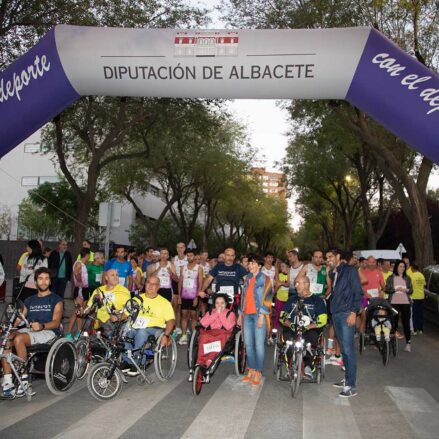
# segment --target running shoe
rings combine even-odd
[[[242,382],[246,383],[248,382],[252,382],[255,371],[254,369],[248,369],[248,373],[247,374],[242,380]]]
[[[26,379],[22,379],[22,385],[19,386],[17,391],[16,393],[16,397],[23,397],[26,393],[29,387],[29,384],[26,377]]]
[[[15,397],[16,393],[16,390],[14,384],[10,383],[3,385],[2,389],[4,397],[11,398]]]
[[[423,335],[423,331],[421,330],[419,330],[418,333],[418,335]]]
[[[331,361],[331,364],[337,366],[341,367],[345,365],[344,364],[342,358],[343,357],[334,357],[334,360]]]
[[[120,369],[123,373],[127,373],[131,368],[131,364],[126,362],[123,362],[120,368]]]
[[[221,360],[222,362],[227,363],[234,363],[235,361],[234,357],[230,355],[226,355],[221,358]]]
[[[187,334],[183,334],[180,338],[178,342],[179,345],[186,345],[188,342],[188,336]]]
[[[395,334],[398,339],[402,339],[404,338],[404,334],[403,336],[399,331],[396,331],[396,334]]]
[[[65,337],[70,341],[73,342],[75,342],[74,336],[70,333],[67,333]]]
[[[335,349],[333,348],[328,348],[326,352],[326,355],[330,356],[330,357],[334,355],[335,353]]]
[[[349,398],[357,395],[358,394],[356,390],[350,387],[344,387],[344,390],[341,392],[340,392],[339,396],[345,398]]]
[[[307,378],[312,379],[314,378],[314,375],[312,370],[310,366],[306,366],[304,369],[304,373]]]
[[[261,372],[257,371],[254,372],[252,383],[252,386],[256,386],[260,385],[262,376]]]
[[[345,378],[344,378],[338,382],[334,383],[333,382],[333,387],[340,388],[345,388],[346,384]]]
[[[134,377],[140,374],[140,373],[134,365],[133,365],[127,373],[130,376]]]
[[[411,344],[409,343],[405,346],[404,351],[407,352],[411,352]]]

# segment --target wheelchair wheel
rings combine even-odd
[[[359,352],[361,355],[364,351],[365,349],[365,334],[361,332],[359,335]]]
[[[384,340],[381,345],[380,352],[381,350],[382,359],[384,367],[385,366],[387,366],[389,360],[390,350],[390,345],[389,341],[386,341]]]
[[[45,368],[45,377],[48,388],[54,395],[61,395],[72,387],[77,377],[77,357],[75,345],[66,338],[60,338],[52,346],[47,356]]]
[[[293,366],[291,372],[291,394],[294,399],[297,396],[298,392],[302,379],[302,375],[303,357],[301,352],[295,352],[294,357]]]
[[[235,367],[235,372],[237,376],[242,375],[245,371],[246,366],[246,362],[245,343],[244,343],[242,330],[237,332],[235,339],[235,347],[234,351]]]
[[[391,340],[391,344],[393,356],[396,357],[398,354],[399,349],[399,345],[397,337],[394,335]]]
[[[322,373],[320,368],[318,368],[316,372],[316,382],[319,386],[321,384],[322,380]]]
[[[198,351],[198,337],[199,333],[198,329],[196,329],[192,332],[191,336],[190,341],[188,345],[187,356],[187,362],[189,370],[193,370],[197,359]]]
[[[117,396],[121,392],[123,380],[121,372],[116,368],[110,380],[108,377],[112,368],[111,363],[98,363],[92,367],[87,379],[87,386],[90,393],[93,397],[99,401],[107,401]]]
[[[90,363],[90,358],[88,344],[88,339],[80,338],[75,344],[77,356],[77,379],[82,380],[86,374],[88,370]]]
[[[194,395],[198,395],[201,391],[202,386],[203,382],[203,371],[200,366],[196,366],[194,373],[192,385],[192,391]]]
[[[174,339],[171,336],[171,345],[167,346],[162,346],[161,341],[164,335],[161,334],[157,341],[157,347],[154,356],[154,365],[155,371],[157,378],[161,381],[166,381],[172,377],[174,373],[176,367],[177,359],[177,347]]]

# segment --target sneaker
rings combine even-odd
[[[130,368],[130,370],[126,373],[130,376],[134,377],[140,374],[140,373],[134,365],[133,364]]]
[[[26,379],[22,379],[22,385],[19,386],[17,391],[16,393],[16,397],[23,397],[26,393],[29,387],[29,384],[26,377]]]
[[[67,333],[65,337],[69,340],[69,341],[74,342],[75,340],[72,334],[71,333]]]
[[[423,331],[421,330],[419,330],[418,333],[418,335],[423,335]]]
[[[334,356],[335,352],[335,349],[333,348],[328,348],[326,352],[326,355],[331,356],[329,357]]]
[[[405,346],[404,351],[407,352],[411,352],[411,344],[409,343]]]
[[[248,382],[252,382],[253,380],[253,376],[255,372],[255,370],[253,369],[248,369],[248,373],[247,374],[242,380],[242,382],[246,383]]]
[[[3,385],[2,389],[4,397],[11,398],[15,397],[16,393],[16,390],[14,384],[10,383]]]
[[[337,366],[341,367],[345,365],[344,364],[342,358],[343,357],[334,357],[334,360],[331,361],[331,364]]]
[[[344,373],[346,370],[345,366],[341,366],[341,369]]]
[[[418,335],[418,331],[414,331],[416,330],[412,331],[411,330],[411,335],[414,336]]]
[[[342,397],[347,398],[355,396],[358,394],[356,390],[350,387],[344,387],[343,391],[341,392],[340,392],[339,396]]]
[[[193,382],[193,374],[194,373],[190,372],[188,378],[188,382]]]
[[[189,335],[185,334],[181,336],[178,342],[179,345],[186,345],[188,342],[188,336]]]
[[[346,384],[345,378],[344,378],[338,382],[334,383],[333,382],[333,387],[338,388],[345,388]]]
[[[267,345],[270,346],[274,345],[274,341],[270,336],[267,340]]]
[[[175,331],[177,335],[181,335],[182,333],[182,332],[181,328],[176,328]]]
[[[234,357],[230,355],[224,355],[221,359],[222,362],[227,363],[234,363],[235,361]]]
[[[312,370],[310,366],[306,366],[304,369],[304,373],[307,378],[312,379],[314,378],[314,375]]]
[[[404,337],[404,335],[403,335],[398,331],[397,330],[395,334],[398,339],[403,339]]]
[[[131,368],[131,364],[126,362],[123,362],[120,368],[120,369],[123,373],[127,373]]]
[[[261,372],[257,371],[256,370],[253,376],[252,385],[252,386],[256,386],[260,385],[261,380],[262,376]]]

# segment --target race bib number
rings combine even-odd
[[[118,280],[119,285],[125,286],[125,284],[126,278],[124,277],[119,276],[119,282]]]
[[[323,284],[315,283],[311,283],[310,286],[310,290],[313,294],[317,295],[321,295],[323,292]]]
[[[96,274],[96,283],[102,283],[102,273],[98,274]]]
[[[190,278],[185,278],[183,281],[183,287],[187,289],[193,289],[195,285],[194,279]]]
[[[115,298],[115,296],[114,292],[105,292],[104,294],[106,301],[113,302],[114,302]]]
[[[214,352],[221,352],[221,343],[220,341],[216,341],[214,342],[203,344],[203,346],[204,354],[208,354]]]
[[[368,288],[367,293],[370,295],[374,298],[378,297],[379,295],[379,290],[377,289],[369,289]]]
[[[169,276],[165,275],[163,275],[159,277],[160,281],[160,287],[163,288],[169,288],[170,286],[170,281]]]
[[[144,317],[137,317],[137,318],[133,326],[134,329],[142,329],[147,328],[148,322],[149,319]]]

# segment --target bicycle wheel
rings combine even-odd
[[[192,391],[194,395],[198,395],[201,391],[202,386],[203,382],[203,372],[200,366],[196,366],[194,373],[192,385]]]
[[[273,361],[273,372],[276,376],[279,369],[279,348],[277,340],[276,341],[274,346]]]
[[[172,337],[170,338],[171,344],[164,346],[161,345],[161,341],[164,335],[162,333],[157,341],[157,347],[154,356],[154,367],[157,378],[161,381],[166,381],[171,378],[174,373],[177,361],[177,347],[175,341]]]
[[[390,348],[389,341],[386,341],[386,340],[382,342],[380,350],[381,352],[383,364],[385,366],[387,366],[389,359],[390,352]]]
[[[123,380],[121,372],[116,368],[110,379],[109,376],[113,366],[109,363],[98,363],[92,367],[87,379],[87,386],[90,393],[93,397],[99,401],[106,401],[116,397],[121,392]]]
[[[246,361],[245,344],[243,338],[242,329],[235,335],[235,348],[234,352],[235,366],[235,372],[237,376],[242,375],[245,371],[246,365]]]
[[[295,356],[291,373],[291,394],[294,399],[297,396],[299,388],[301,383],[302,377],[302,360],[303,362],[302,352],[295,352],[294,356]]]
[[[90,363],[90,358],[88,346],[88,339],[80,338],[75,344],[77,356],[77,379],[82,380],[86,374],[88,370]]]
[[[195,365],[198,353],[198,339],[199,331],[200,330],[196,329],[192,332],[191,336],[190,341],[188,345],[187,356],[187,362],[189,370],[193,369]]]
[[[399,343],[397,338],[394,334],[391,340],[392,347],[392,351],[393,355],[395,358],[398,354],[399,348]]]

